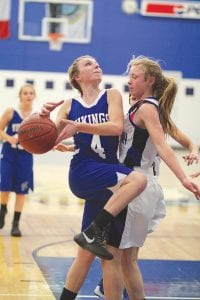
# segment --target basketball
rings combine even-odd
[[[33,154],[41,154],[45,153],[49,151],[53,148],[54,145],[58,135],[56,126],[54,122],[50,119],[45,117],[40,116],[38,113],[35,113],[23,120],[23,121],[20,126],[18,134],[18,140],[22,147],[27,151]]]

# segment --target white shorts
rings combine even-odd
[[[128,205],[128,209],[125,222],[125,226],[122,234],[121,241],[119,248],[122,249],[133,247],[139,247],[143,246],[145,240],[148,234],[149,233],[153,232],[162,219],[166,216],[166,209],[163,192],[161,187],[156,178],[153,174],[146,174],[148,182],[146,189],[136,198]]]

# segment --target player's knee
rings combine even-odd
[[[84,249],[79,247],[78,250],[77,257],[76,255],[75,260],[82,263],[82,265],[87,265],[92,263],[95,258],[95,256],[90,252]]]
[[[124,252],[121,259],[121,264],[123,269],[126,269],[128,265],[129,266],[132,262],[132,258],[131,255],[126,255]]]
[[[142,191],[146,188],[147,184],[147,178],[144,174],[137,172],[137,178],[139,175],[139,181],[141,182],[142,188],[141,186],[142,190]]]
[[[131,179],[132,183],[137,185],[139,192],[141,192],[146,188],[147,184],[147,177],[142,173],[137,171],[133,171],[130,175],[131,175]]]

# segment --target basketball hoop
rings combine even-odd
[[[64,35],[60,33],[56,33],[57,32],[53,33],[49,33],[48,35],[49,39],[49,49],[53,51],[61,51],[62,49],[62,39]]]

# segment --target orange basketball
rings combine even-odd
[[[40,116],[38,113],[35,113],[23,120],[23,121],[20,126],[18,134],[18,140],[22,147],[27,151],[33,154],[42,154],[47,152],[52,149],[54,145],[58,135],[56,126],[54,122],[50,119],[45,117]]]

